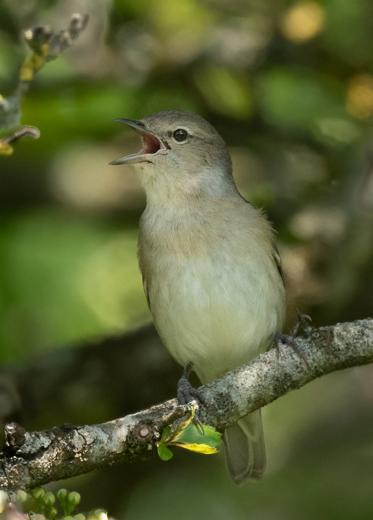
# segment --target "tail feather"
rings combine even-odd
[[[260,479],[263,475],[266,464],[266,456],[261,414],[260,409],[241,419],[234,425],[227,428],[224,433],[224,439],[226,460],[228,469],[233,481],[237,484],[241,484],[253,479]]]

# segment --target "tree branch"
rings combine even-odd
[[[6,427],[6,446],[0,456],[0,489],[9,490],[32,487],[53,481],[81,474],[105,466],[124,461],[129,462],[144,458],[153,452],[163,428],[188,413],[188,409],[180,405],[173,399],[140,412],[98,425],[74,426],[68,425],[40,432],[27,433],[19,426],[12,424]],[[203,404],[200,408],[200,420],[219,429],[223,429],[241,417],[273,401],[293,389],[299,388],[317,377],[340,369],[367,364],[373,361],[373,318],[311,330],[307,337],[297,337],[282,345],[279,353],[273,349],[259,356],[251,363],[228,373],[224,377],[200,388]]]

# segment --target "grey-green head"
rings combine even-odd
[[[128,155],[124,155],[110,163],[114,165],[130,164],[135,166],[140,172],[140,177],[144,186],[157,184],[165,186],[165,183],[181,186],[185,189],[195,186],[193,190],[206,188],[209,183],[213,186],[220,180],[227,181],[226,184],[232,185],[231,168],[231,161],[227,147],[221,136],[210,123],[200,116],[194,113],[178,111],[162,111],[146,117],[140,120],[124,119],[118,119],[118,121],[131,127],[140,134],[142,141],[142,147],[138,152]]]

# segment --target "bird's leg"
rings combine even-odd
[[[188,404],[192,401],[197,401],[197,403],[204,404],[203,399],[200,393],[197,388],[193,387],[189,379],[193,367],[192,363],[188,363],[184,368],[183,373],[178,382],[177,387],[177,399],[180,405],[184,405]],[[198,429],[202,434],[204,433],[202,425],[198,417],[198,410],[197,413],[193,419],[193,422]]]
[[[192,371],[192,363],[188,363],[184,368],[183,373],[178,382],[177,387],[177,399],[180,404],[183,405],[187,404],[194,400],[200,401],[199,394],[198,390],[192,385],[189,379]]]
[[[274,345],[276,349],[277,353],[277,358],[279,358],[281,345],[286,345],[290,346],[293,350],[303,361],[308,368],[309,366],[307,359],[303,352],[300,351],[295,342],[294,338],[298,336],[300,332],[303,332],[305,336],[309,335],[311,331],[311,326],[312,320],[310,316],[299,312],[297,312],[297,320],[294,326],[291,331],[291,335],[286,335],[279,333],[275,334],[274,341]]]

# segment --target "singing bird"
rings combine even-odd
[[[206,383],[247,362],[270,347],[276,334],[281,330],[285,312],[285,292],[278,253],[275,245],[272,227],[261,210],[254,207],[240,195],[233,179],[231,160],[226,144],[214,127],[198,114],[177,111],[162,111],[139,120],[118,119],[123,123],[135,129],[142,137],[142,148],[136,153],[119,157],[110,164],[134,164],[146,194],[146,207],[141,217],[138,247],[139,262],[145,292],[154,323],[162,341],[173,357],[185,368],[190,363],[202,383]],[[223,432],[227,466],[233,480],[238,484],[261,477],[265,468],[266,460],[260,409],[244,417]]]

